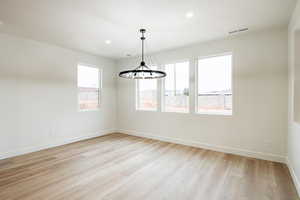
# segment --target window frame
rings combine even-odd
[[[140,83],[138,82],[141,80],[145,80],[143,79],[136,79],[134,85],[135,83],[135,96],[134,94],[135,98],[134,97],[135,101],[135,111],[148,112],[158,112],[159,110],[159,80],[157,79],[149,79],[155,81],[156,81],[156,104],[157,104],[156,108],[152,110],[141,109],[139,108],[140,100],[139,102],[140,97],[139,92],[139,87]],[[157,71],[158,70],[160,69],[159,65],[157,65],[153,64],[153,65],[149,67],[152,69],[152,67],[156,67]]]
[[[188,104],[187,111],[185,112],[180,112],[166,111],[165,108],[165,77],[161,82],[161,93],[160,91],[161,99],[160,103],[161,105],[161,112],[164,113],[168,113],[185,114],[190,114],[191,112],[191,106],[190,99],[192,90],[191,89],[191,81],[190,83],[191,75],[191,63],[190,59],[181,59],[173,61],[175,60],[168,62],[164,62],[161,66],[161,68],[164,72],[166,69],[166,65],[175,65],[179,63],[183,63],[187,62],[188,64],[188,92],[189,90],[188,102],[189,106]],[[167,75],[168,77],[168,74]],[[176,80],[175,81],[176,83]]]
[[[100,109],[102,102],[102,84],[103,70],[102,68],[97,66],[98,65],[89,64],[80,62],[78,63],[77,64],[76,70],[77,74],[77,79],[76,77],[77,83],[76,81],[77,85],[77,111],[80,112],[98,111],[100,111]],[[99,84],[99,88],[98,103],[99,101],[97,108],[93,109],[80,109],[79,89],[78,84],[78,68],[79,66],[90,67],[90,68],[94,68],[98,69]]]
[[[195,61],[195,111],[194,109],[195,114],[200,115],[214,115],[233,116],[234,114],[234,90],[233,85],[234,80],[233,76],[234,72],[234,54],[232,51],[228,51],[228,52],[203,56],[198,56]],[[231,85],[232,107],[231,112],[221,111],[223,112],[218,112],[213,110],[211,111],[200,111],[199,113],[198,104],[198,79],[199,81],[198,72],[198,68],[199,60],[204,59],[217,57],[228,56],[230,55],[231,57]]]

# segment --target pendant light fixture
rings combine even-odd
[[[146,39],[144,35],[146,31],[145,29],[140,29],[140,31],[142,35],[142,37],[140,38],[142,42],[142,60],[139,66],[136,68],[132,70],[128,70],[120,72],[119,75],[120,77],[130,79],[153,79],[162,78],[166,76],[166,73],[162,71],[156,70],[151,70],[150,67],[147,66],[144,59],[144,40]]]

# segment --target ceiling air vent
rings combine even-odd
[[[250,30],[247,28],[243,28],[241,29],[234,30],[229,32],[229,34],[236,34]]]

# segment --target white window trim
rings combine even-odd
[[[191,87],[190,81],[191,75],[190,77],[191,66],[190,68],[191,63],[189,59],[181,59],[183,60],[178,60],[170,62],[165,62],[165,63],[161,65],[161,69],[165,71],[165,66],[168,65],[174,65],[178,63],[188,62],[189,77],[188,78],[189,94],[188,98],[189,98],[188,102],[189,102],[188,110],[186,112],[182,112],[166,111],[165,108],[165,95],[164,97],[165,89],[165,80],[164,78],[161,82],[161,86],[160,99],[161,97],[160,105],[161,103],[160,109],[161,107],[160,111],[164,113],[171,113],[186,114],[190,114],[191,112],[191,108],[190,110],[191,105],[190,105]],[[175,79],[174,83],[174,85],[176,81]]]
[[[87,112],[92,111],[90,112],[96,111],[100,111],[100,109],[102,102],[102,85],[103,69],[95,65],[85,63],[79,62],[81,63],[77,63],[76,72],[76,77],[77,83],[76,81],[77,93],[77,111],[80,112]],[[93,68],[97,68],[99,71],[98,70],[99,76],[99,92],[98,101],[99,103],[97,108],[95,109],[80,109],[79,95],[78,82],[78,66],[81,66],[79,65]]]
[[[234,90],[233,86],[234,72],[234,53],[232,52],[225,52],[223,53],[210,55],[197,57],[195,63],[195,109],[194,111],[196,115],[214,115],[233,116],[234,114],[234,104],[235,106],[234,99]],[[211,58],[223,56],[229,56],[227,55],[231,55],[231,83],[232,101],[232,110],[230,111],[222,110],[224,111],[214,111],[216,110],[208,111],[198,111],[198,61],[201,59]]]

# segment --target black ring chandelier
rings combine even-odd
[[[128,70],[120,72],[119,75],[120,77],[130,79],[154,79],[166,77],[166,73],[162,71],[156,70],[151,70],[150,67],[147,66],[144,59],[144,40],[146,39],[144,35],[144,33],[147,31],[144,29],[140,29],[141,34],[142,32],[142,37],[140,38],[142,42],[142,60],[139,66],[136,68],[132,70]]]

